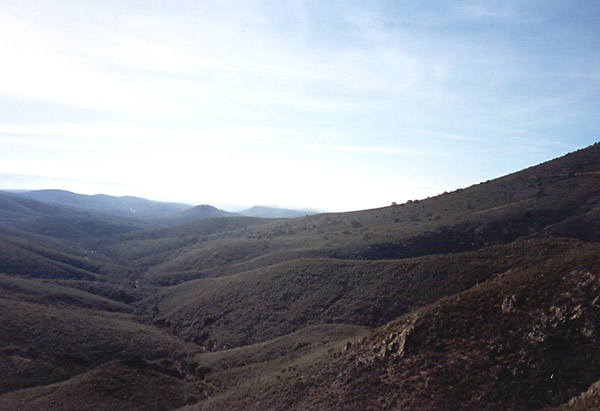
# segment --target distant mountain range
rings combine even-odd
[[[266,218],[293,218],[316,214],[316,210],[301,210],[261,206],[255,206],[235,213],[222,210],[210,205],[203,205],[193,206],[182,203],[155,201],[133,196],[112,196],[103,194],[89,195],[74,193],[66,190],[50,189],[29,191],[25,190],[12,190],[0,191],[3,196],[33,200],[45,204],[69,209],[73,211],[97,213],[110,216],[144,220],[154,219],[160,224],[179,224],[205,218],[243,216]]]
[[[42,203],[83,211],[93,212],[122,217],[138,218],[142,219],[147,218],[156,218],[174,214],[189,209],[191,206],[187,204],[160,202],[137,197],[129,196],[116,197],[102,194],[90,195],[79,194],[63,190],[34,190],[36,191],[14,192],[6,192],[5,194],[20,198],[25,198],[38,201]]]
[[[33,191],[12,190],[0,192],[0,232],[26,232],[29,239],[33,234],[73,241],[79,243],[92,239],[141,230],[179,225],[207,219],[234,217],[250,217],[260,219],[292,218],[308,214],[304,211],[257,206],[238,213],[229,212],[210,205],[199,205],[194,207],[187,204],[154,201],[132,196],[116,197],[102,194],[92,195],[85,195],[62,190],[37,190]]]

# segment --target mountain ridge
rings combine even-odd
[[[84,211],[99,212],[121,217],[127,217],[154,218],[176,213],[192,207],[188,205],[179,203],[170,203],[160,202],[132,196],[112,196],[104,194],[89,195],[74,193],[69,191],[56,189],[49,189],[45,190],[35,190],[9,194],[16,197],[32,199],[43,203],[60,206],[73,208]]]

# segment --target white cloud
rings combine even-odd
[[[451,159],[465,158],[464,166],[483,167],[471,162],[487,147],[500,147],[504,141],[553,141],[557,153],[574,140],[581,146],[591,140],[598,84],[596,27],[578,35],[579,20],[566,20],[555,26],[548,8],[541,17],[517,3],[463,2],[434,8],[419,4],[373,3],[215,1],[189,2],[21,2],[7,4],[0,12],[0,105],[0,170],[6,173],[38,174],[66,178],[75,173],[90,181],[126,182],[147,193],[155,190],[175,196],[177,190],[194,191],[199,198],[226,198],[231,204],[237,195],[263,203],[321,206],[315,203],[343,199],[340,204],[401,201],[387,196],[392,186],[417,193],[419,187],[438,186],[424,182],[407,184],[415,176],[402,167],[417,169],[420,158],[437,158],[424,164],[419,174],[442,173],[449,185],[459,180]],[[48,109],[45,125],[34,110],[41,106]],[[69,122],[70,112],[78,112],[77,121]],[[61,121],[48,121],[56,112]],[[355,183],[365,192],[356,195]],[[570,32],[568,42],[560,33]]]

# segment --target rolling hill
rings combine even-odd
[[[155,218],[162,217],[184,211],[192,207],[186,204],[158,202],[131,196],[116,197],[102,194],[90,195],[78,194],[63,190],[35,190],[10,194],[19,198],[25,198],[52,205],[74,209],[81,211],[94,212],[118,217],[141,218]]]
[[[44,241],[73,245],[81,243],[93,238],[97,238],[149,228],[154,225],[135,219],[130,219],[103,214],[94,213],[48,204],[25,198],[20,198],[0,193],[0,231],[6,234]]]
[[[223,215],[205,205],[163,218],[181,218],[182,225],[135,226],[132,221],[87,210],[86,218],[102,222],[101,227],[72,223],[84,215],[62,207],[13,196],[0,196],[0,217],[4,226],[0,241],[0,369],[0,409],[120,408],[125,409],[518,409],[597,409],[599,402],[600,366],[596,355],[600,347],[600,143],[525,170],[439,196],[377,209],[276,219]],[[57,222],[53,231],[43,230],[43,218]]]
[[[177,225],[192,222],[197,220],[224,217],[230,217],[239,216],[239,214],[225,211],[210,205],[199,205],[179,212],[174,214],[163,216],[158,220],[164,225]]]
[[[115,197],[104,195],[83,195],[61,190],[37,190],[39,191],[0,192],[0,231],[7,234],[30,237],[37,236],[48,237],[49,241],[62,241],[71,245],[89,245],[88,240],[108,237],[119,234],[193,222],[197,220],[239,215],[221,210],[209,205],[204,205],[193,207],[182,204],[157,202],[134,197]]]

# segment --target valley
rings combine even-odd
[[[153,202],[132,197],[84,196],[54,191],[0,194],[0,409],[177,409],[194,410],[241,409],[596,409],[599,405],[600,364],[597,355],[600,343],[600,143],[528,169],[449,193],[375,209],[341,213],[320,213],[296,217],[256,208],[257,217],[224,212],[213,207]]]

